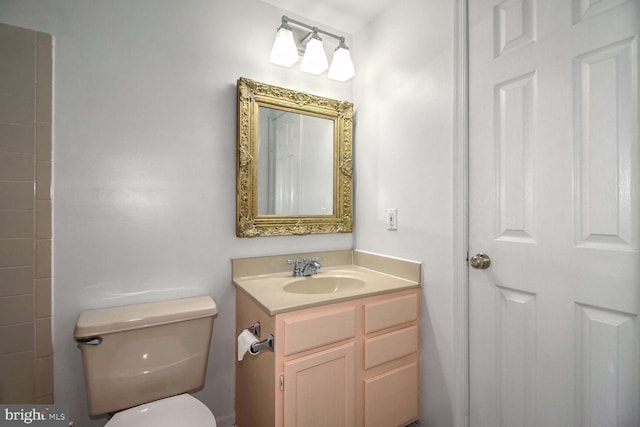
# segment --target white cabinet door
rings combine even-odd
[[[640,24],[640,0],[469,0],[470,95],[469,236],[470,256],[483,251],[492,259],[489,269],[469,269],[470,321],[470,419],[472,427],[613,426],[640,427],[639,358],[640,269],[639,256],[639,230],[638,43]]]

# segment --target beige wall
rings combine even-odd
[[[49,403],[53,401],[53,354],[51,340],[51,281],[52,203],[50,194],[51,180],[52,62],[52,40],[50,35],[7,25],[0,23],[0,403]]]

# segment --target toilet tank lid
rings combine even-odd
[[[208,296],[196,297],[147,303],[89,310],[80,313],[76,325],[74,333],[75,338],[83,338],[105,334],[124,331],[207,317],[217,316],[217,308],[213,299]]]

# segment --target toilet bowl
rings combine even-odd
[[[74,335],[82,354],[85,381],[90,415],[115,413],[105,426],[112,427],[173,427],[178,426],[201,427],[216,427],[216,421],[210,410],[201,402],[187,393],[202,388],[205,378],[214,319],[217,314],[217,307],[212,299],[208,296],[83,311],[80,315],[76,324]]]
[[[174,427],[178,426],[201,427],[217,427],[216,421],[210,410],[201,402],[189,394],[183,394],[166,398],[141,405],[116,413],[104,427]]]

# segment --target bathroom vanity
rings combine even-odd
[[[336,251],[322,254],[322,267],[316,276],[293,278],[286,266],[287,257],[270,257],[234,260],[233,280],[237,288],[237,334],[259,321],[261,341],[272,334],[274,338],[273,351],[262,351],[256,355],[247,354],[236,365],[236,422],[238,427],[331,425],[336,426],[405,426],[419,417],[419,334],[420,264],[358,251]]]

